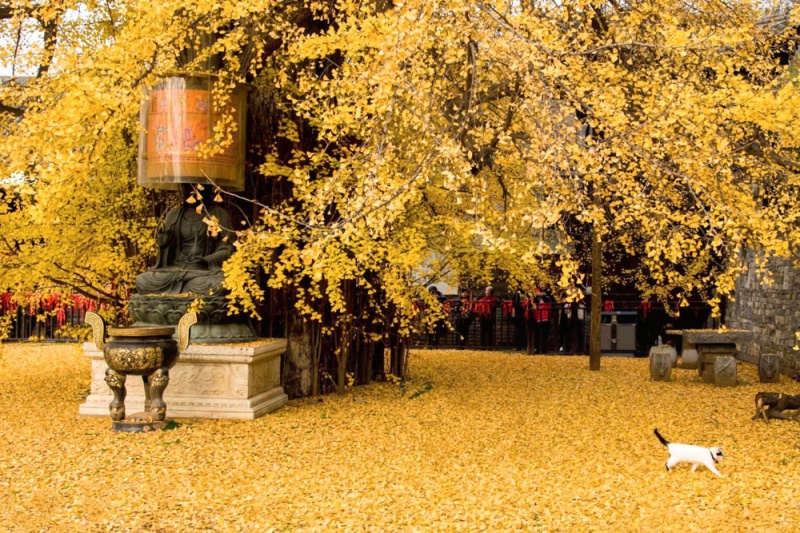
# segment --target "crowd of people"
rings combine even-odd
[[[583,298],[576,301],[565,297],[556,299],[549,290],[536,289],[530,296],[521,289],[517,289],[506,299],[497,298],[493,286],[487,286],[481,295],[476,296],[470,289],[461,290],[458,299],[446,299],[436,287],[432,286],[428,290],[441,304],[455,334],[456,346],[461,349],[465,348],[476,325],[478,330],[480,348],[489,349],[497,346],[498,321],[503,320],[514,329],[510,347],[515,350],[526,350],[530,353],[581,353],[585,351],[585,321],[587,317],[586,303]],[[448,329],[443,320],[439,321],[427,336],[428,345],[438,345],[441,337]]]

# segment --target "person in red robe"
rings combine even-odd
[[[481,347],[488,348],[494,347],[495,341],[496,310],[500,302],[494,295],[494,290],[492,286],[487,286],[484,292],[484,296],[477,301],[476,308],[477,312],[480,318]]]

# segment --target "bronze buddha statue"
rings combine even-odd
[[[130,299],[129,310],[137,325],[176,325],[180,317],[195,307],[194,302],[201,298],[203,303],[199,308],[199,321],[191,330],[192,342],[211,343],[244,342],[255,340],[256,336],[245,314],[229,314],[228,290],[223,287],[222,264],[233,254],[231,217],[226,209],[211,200],[211,187],[207,186],[198,191],[203,198],[203,209],[198,213],[195,205],[186,201],[167,212],[163,223],[157,231],[158,256],[154,266],[136,277],[137,294]],[[213,233],[203,220],[207,217],[215,217],[221,231]],[[185,185],[181,191],[187,199],[194,193]]]
[[[223,293],[222,282],[224,278],[221,269],[222,263],[232,255],[234,248],[224,237],[232,226],[228,212],[222,207],[213,204],[207,208],[207,212],[197,213],[194,207],[184,202],[181,206],[174,208],[167,213],[163,225],[159,227],[156,238],[159,248],[156,264],[149,270],[136,276],[136,286],[138,294],[157,294],[218,295]],[[209,233],[207,224],[202,220],[207,216],[214,216],[224,230],[214,237]]]

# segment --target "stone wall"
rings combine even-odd
[[[773,284],[765,284],[763,277],[759,275],[751,251],[747,258],[748,271],[742,275],[736,284],[735,301],[728,301],[725,324],[730,328],[740,328],[754,332],[754,341],[738,347],[744,359],[757,363],[759,354],[780,354],[784,356],[784,372],[793,376],[800,365],[800,351],[793,350],[795,343],[795,332],[800,330],[800,270],[792,266],[791,261],[783,259],[773,260],[770,265],[773,279]]]

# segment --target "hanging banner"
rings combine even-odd
[[[243,87],[233,91],[227,111],[215,108],[212,91],[213,81],[210,77],[172,77],[164,80],[150,90],[142,105],[140,114],[141,130],[138,166],[138,183],[146,187],[168,189],[177,189],[180,183],[194,183],[213,184],[230,191],[239,191],[244,189],[244,171],[246,108],[246,93]],[[237,127],[230,143],[223,150],[210,157],[202,157],[197,150],[214,137],[214,128],[227,114],[231,114]]]

